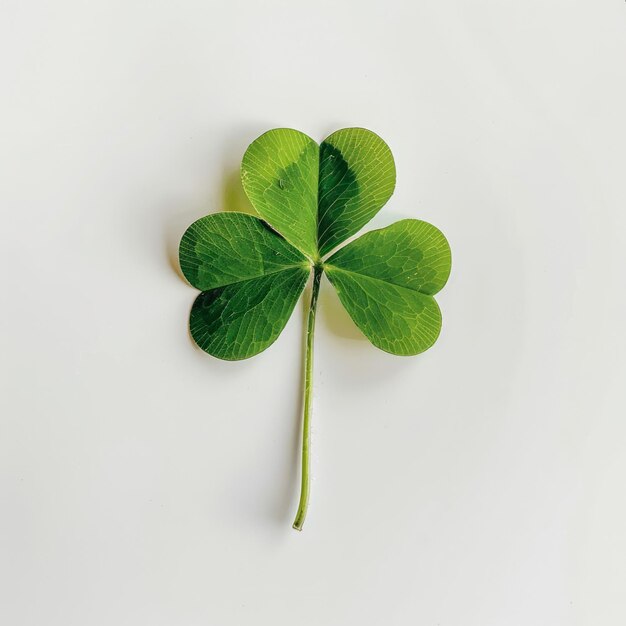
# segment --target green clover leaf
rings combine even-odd
[[[434,295],[444,287],[451,270],[451,252],[445,236],[431,224],[415,219],[405,219],[385,228],[366,233],[329,256],[335,248],[357,232],[384,206],[395,188],[395,165],[390,149],[377,134],[362,128],[347,128],[331,134],[320,145],[301,132],[290,129],[272,129],[250,144],[242,160],[241,179],[246,193],[261,219],[244,213],[218,213],[201,218],[188,228],[180,243],[180,266],[187,280],[201,292],[192,306],[189,325],[192,337],[200,348],[219,359],[237,360],[254,356],[269,347],[284,329],[312,271],[313,283],[307,326],[303,428],[301,497],[293,527],[301,531],[309,501],[309,451],[314,329],[321,275],[325,273],[355,324],[376,347],[396,355],[414,355],[429,349],[439,336],[442,316]]]

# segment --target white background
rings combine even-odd
[[[263,1],[1,1],[0,6],[0,294],[0,622],[9,626],[349,626],[579,626],[623,626],[626,622],[626,402],[624,398],[626,290],[626,3],[616,0]],[[453,247],[453,275],[438,299],[444,312],[444,332],[433,350],[416,358],[400,358],[381,353],[360,336],[325,280],[322,287],[316,354],[312,502],[303,534],[290,529],[297,502],[303,308],[296,313],[275,345],[254,360],[219,362],[194,347],[185,328],[195,292],[177,273],[177,241],[191,221],[212,211],[247,208],[237,170],[246,146],[265,129],[292,126],[320,140],[334,129],[356,125],[371,128],[390,144],[398,166],[397,192],[369,227],[408,217],[427,219],[444,230]]]

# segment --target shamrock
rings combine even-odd
[[[242,160],[241,179],[245,192],[261,218],[244,213],[224,212],[203,217],[188,227],[180,243],[180,266],[189,283],[201,291],[192,306],[189,323],[191,335],[201,349],[218,358],[232,360],[248,358],[268,348],[283,330],[312,272],[313,278],[306,339],[301,497],[293,527],[301,531],[309,501],[309,453],[314,327],[321,276],[325,273],[355,324],[376,347],[396,355],[415,355],[431,347],[441,331],[441,312],[433,296],[446,284],[451,268],[450,248],[443,234],[432,225],[415,219],[405,219],[384,228],[366,233],[332,254],[333,250],[362,228],[386,203],[395,188],[395,165],[389,146],[373,132],[360,128],[342,129],[330,135],[320,145],[298,130],[280,128],[264,133],[249,146]]]

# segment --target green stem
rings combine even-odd
[[[316,264],[314,268],[314,274],[310,306],[308,315],[305,360],[304,407],[302,438],[302,450],[301,491],[298,509],[293,525],[294,529],[301,531],[305,520],[308,506],[310,490],[310,479],[309,475],[310,463],[310,423],[312,396],[313,356],[315,321],[318,296],[323,269],[321,265]]]

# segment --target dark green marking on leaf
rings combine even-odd
[[[327,140],[320,145],[320,166],[318,200],[318,244],[322,250],[328,234],[333,230],[337,232],[350,230],[350,224],[336,208],[345,206],[352,201],[358,201],[359,191],[359,186],[356,175],[349,167],[341,152]]]
[[[318,224],[318,243],[320,255],[324,256],[338,245],[357,232],[381,209],[393,193],[396,177],[395,165],[391,151],[385,142],[377,134],[362,128],[348,128],[337,131],[326,138],[320,147],[319,205]]]

